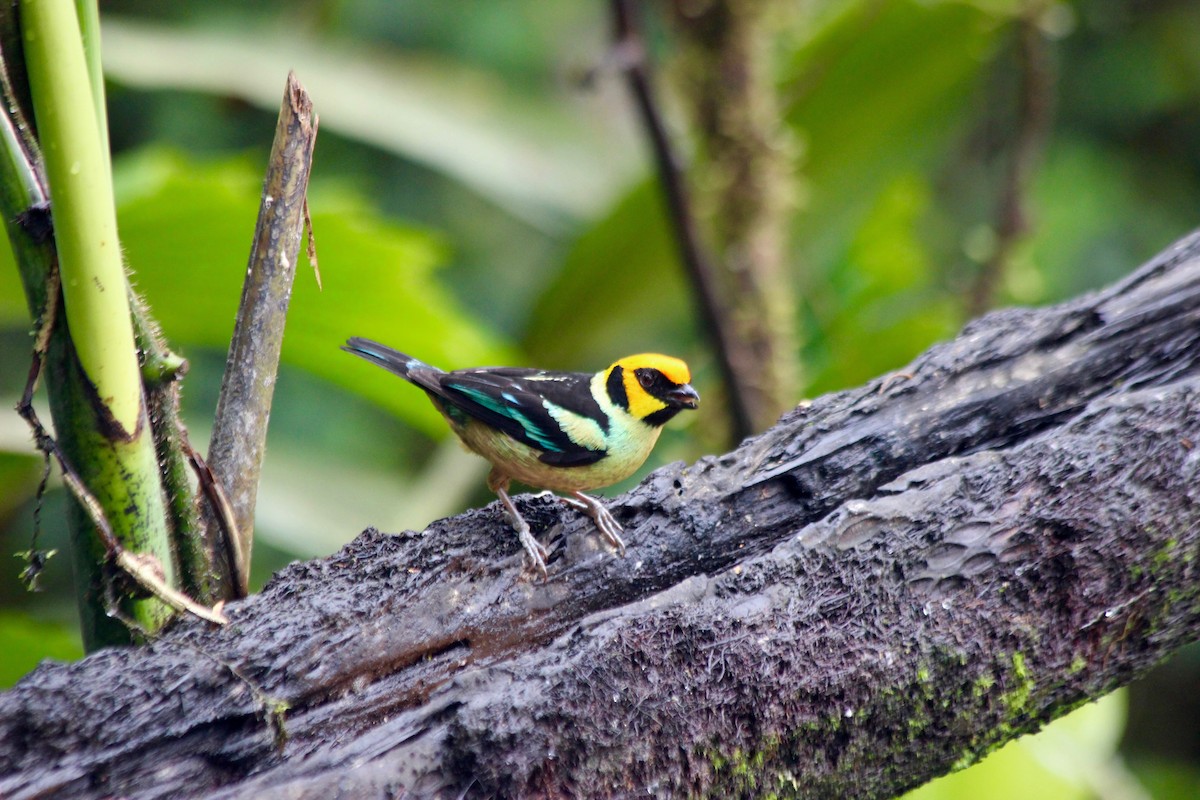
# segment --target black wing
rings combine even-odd
[[[581,445],[571,439],[547,409],[547,402],[586,417],[596,420],[603,430],[607,429],[607,419],[590,393],[591,374],[554,372],[517,368],[485,368],[452,371],[438,376],[439,397],[462,412],[492,426],[541,453],[540,458],[545,463],[562,466],[581,466],[593,463],[605,457],[606,451]]]

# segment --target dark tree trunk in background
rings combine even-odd
[[[674,28],[682,47],[674,75],[689,118],[695,153],[688,170],[700,226],[715,257],[719,296],[724,299],[733,335],[732,360],[754,432],[764,430],[791,404],[799,383],[796,305],[792,279],[800,267],[788,247],[788,231],[794,199],[798,155],[802,149],[786,126],[780,106],[784,104],[772,65],[780,35],[797,9],[789,0],[759,0],[755,2],[675,3]]]
[[[612,505],[631,543],[624,560],[604,550],[588,524],[546,499],[521,498],[528,519],[554,549],[547,583],[522,575],[521,549],[494,505],[401,537],[368,531],[334,556],[284,569],[260,595],[228,605],[228,629],[183,620],[148,648],[102,651],[74,665],[45,664],[0,699],[0,797],[235,797],[740,796],[888,797],[963,764],[1140,674],[1200,632],[1200,240],[1193,235],[1115,287],[1052,309],[1000,311],[973,324],[956,341],[933,348],[900,374],[806,404],[730,454],[661,469]]]

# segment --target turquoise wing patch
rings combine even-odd
[[[524,436],[515,436],[514,438],[530,440],[543,450],[554,452],[562,452],[562,448],[554,440],[554,433],[548,432],[518,407],[516,397],[506,392],[499,397],[481,389],[463,386],[454,386],[455,390],[465,395],[479,405],[491,412],[518,424]],[[497,425],[511,435],[513,433],[506,425]]]

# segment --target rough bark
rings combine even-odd
[[[1111,289],[1054,308],[996,312],[916,360],[904,373],[805,404],[730,454],[662,468],[611,505],[630,535],[624,560],[604,551],[586,523],[546,499],[521,498],[526,517],[554,548],[546,583],[521,575],[521,548],[493,505],[400,537],[368,531],[331,558],[290,566],[255,597],[229,604],[225,630],[185,619],[147,648],[101,651],[74,665],[45,664],[0,698],[0,795],[7,797],[248,797],[732,796],[887,797],[977,758],[999,744],[1137,676],[1200,632],[1200,235],[1193,234]]]

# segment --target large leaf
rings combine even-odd
[[[282,359],[373,400],[435,434],[445,429],[422,393],[402,384],[398,379],[337,349],[350,334],[376,338],[436,364],[460,366],[505,361],[508,355],[492,336],[470,320],[435,279],[434,272],[444,249],[429,233],[387,222],[346,194],[313,190],[310,200],[324,287],[321,292],[301,256],[283,347]],[[261,177],[247,160],[201,164],[161,150],[152,150],[118,163],[118,210],[122,241],[137,284],[170,341],[186,355],[189,345],[226,350],[236,314],[259,201]]]
[[[256,30],[157,25],[105,16],[103,34],[105,72],[113,79],[137,87],[199,91],[240,98],[273,112],[278,109],[287,70],[294,69],[314,99],[324,128],[425,164],[456,179],[512,210],[551,225],[564,215],[587,216],[604,207],[636,167],[637,156],[620,127],[612,126],[600,104],[570,105],[566,93],[551,98],[517,90],[491,75],[429,56],[403,55],[344,41],[310,38],[291,29],[264,27]]]

